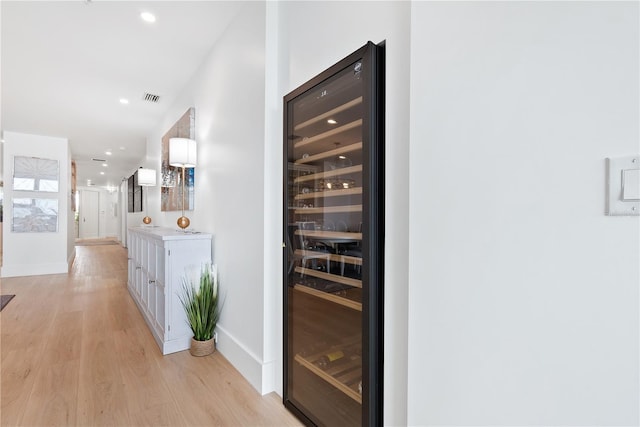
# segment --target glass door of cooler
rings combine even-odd
[[[285,97],[285,237],[285,385],[284,401],[286,405],[307,424],[324,425],[372,425],[381,423],[382,385],[382,304],[383,172],[382,47],[370,43]]]

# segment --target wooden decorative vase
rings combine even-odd
[[[191,341],[190,351],[191,355],[199,357],[208,355],[212,354],[215,350],[215,342],[213,338],[205,341],[198,341],[192,338]]]

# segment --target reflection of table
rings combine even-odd
[[[326,231],[328,230],[313,230],[299,229],[295,231],[295,235],[301,235],[315,240],[327,242],[338,243],[344,243],[357,242],[362,240],[362,233],[354,232]]]
[[[361,255],[351,256],[345,255],[345,251],[340,249],[340,245],[350,243],[359,243],[362,239],[362,233],[356,232],[345,232],[322,230],[315,230],[297,229],[295,234],[304,238],[325,244],[334,249],[336,255],[329,255],[329,260],[339,262],[341,266],[341,275],[344,275],[344,267],[345,263],[361,266]],[[313,253],[320,254],[317,252],[311,252]]]
[[[362,233],[350,232],[344,232],[321,230],[311,230],[299,229],[295,231],[295,235],[300,235],[311,240],[324,243],[335,249],[336,253],[340,252],[340,247],[339,245],[347,243],[356,243],[362,240]]]

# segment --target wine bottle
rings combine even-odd
[[[337,350],[325,354],[320,357],[317,362],[319,367],[325,368],[327,367],[334,362],[341,359],[345,356],[343,352],[341,350]]]

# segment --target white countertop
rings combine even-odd
[[[128,227],[129,231],[148,235],[154,238],[165,240],[188,240],[209,239],[213,238],[211,234],[192,230],[182,231],[182,230],[156,226],[138,226],[134,227]]]

